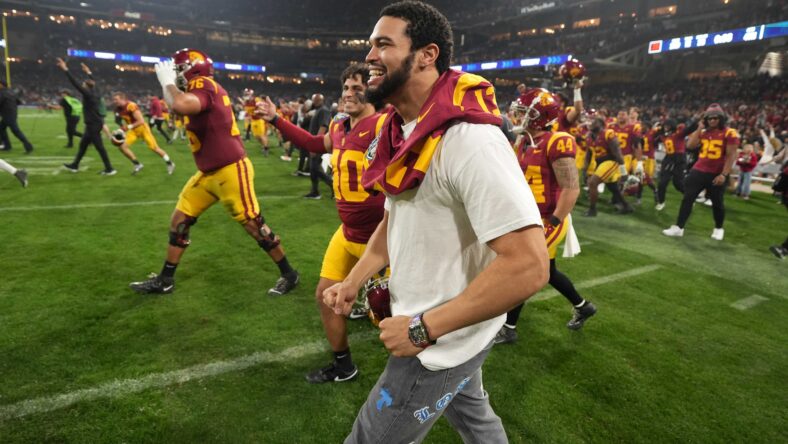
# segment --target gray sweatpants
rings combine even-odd
[[[437,419],[444,414],[465,443],[508,443],[501,420],[493,411],[487,394],[483,389],[481,367],[493,343],[463,365],[444,370],[431,371],[422,366],[417,357],[401,358],[390,356],[387,365],[358,414],[350,434],[345,440],[345,444],[399,443],[421,442]]]

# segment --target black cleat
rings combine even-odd
[[[16,173],[14,173],[14,175],[25,189],[28,185],[28,174],[26,170],[24,169],[17,169]]]
[[[133,282],[129,284],[129,287],[137,293],[146,294],[170,294],[174,289],[174,279],[170,278],[169,279],[155,274],[152,272],[147,280],[139,282]]]
[[[573,316],[571,320],[567,323],[567,327],[571,330],[579,330],[587,319],[594,315],[597,311],[596,307],[595,307],[591,302],[587,301],[582,307],[578,308],[574,308],[573,312]]]
[[[329,382],[345,382],[356,378],[359,372],[357,367],[355,365],[348,371],[344,371],[337,366],[335,362],[333,362],[326,367],[314,371],[304,376],[309,383],[317,384]]]
[[[584,211],[583,216],[588,217],[596,217],[597,215],[597,210],[594,208],[589,208],[585,213]]]
[[[318,193],[311,192],[303,196],[306,199],[318,200],[321,199],[322,196]]]
[[[788,256],[788,250],[779,245],[773,245],[769,247],[769,249],[778,259],[784,259],[787,254]]]
[[[510,328],[504,325],[501,328],[494,338],[494,344],[502,344],[511,343],[515,342],[519,338],[515,328]]]
[[[78,173],[79,171],[78,166],[75,165],[70,163],[63,164],[63,166],[66,170],[67,170],[73,173]]]
[[[286,276],[282,276],[278,279],[273,288],[268,290],[268,294],[273,295],[283,295],[289,292],[297,286],[300,281],[300,277],[297,271],[294,270],[290,275]]]

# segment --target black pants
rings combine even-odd
[[[105,170],[109,171],[113,169],[111,164],[101,136],[103,124],[86,124],[84,132],[80,141],[78,152],[72,164],[75,167],[79,167],[78,166],[85,154],[89,145],[93,144],[100,156],[104,164]]]
[[[321,155],[315,154],[310,154],[310,177],[312,185],[311,192],[319,195],[318,186],[321,180],[331,188],[333,187],[332,178],[327,175],[322,168],[322,160]]]
[[[165,121],[162,119],[154,119],[155,125],[155,126],[161,135],[162,134],[167,142],[169,143],[171,136],[165,132],[163,128],[162,129],[162,125]]]
[[[577,291],[574,285],[569,278],[557,269],[555,259],[550,259],[550,274],[548,283],[562,295],[574,306],[580,305],[584,300]],[[520,316],[524,303],[521,303],[507,313],[507,319],[506,324],[510,326],[516,326]]]
[[[298,166],[297,171],[302,171],[307,172],[310,170],[309,157],[309,152],[303,149],[298,148],[299,152],[299,162]]]
[[[26,152],[29,152],[33,150],[33,146],[19,128],[16,115],[12,117],[3,117],[2,122],[0,122],[0,138],[5,146],[4,150],[10,150],[12,146],[7,130],[10,128],[13,133],[23,144]]]
[[[719,174],[711,173],[707,173],[692,169],[687,175],[684,185],[684,196],[681,205],[678,218],[676,225],[683,229],[690,216],[695,200],[702,190],[706,189],[706,197],[712,200],[712,208],[715,224],[715,228],[723,228],[725,214],[724,201],[724,196],[727,180],[721,185],[713,185],[712,181]]]
[[[80,116],[72,116],[74,115],[66,117],[66,132],[68,140],[68,147],[73,147],[73,137],[82,137],[83,134],[77,131],[77,125],[80,120]]]
[[[659,175],[659,179],[657,191],[658,202],[661,203],[665,202],[668,185],[671,181],[677,191],[684,193],[684,181],[686,173],[686,158],[684,154],[667,155],[662,161]]]

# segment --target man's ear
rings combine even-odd
[[[440,54],[440,50],[437,44],[431,43],[420,49],[419,48],[417,60],[419,68],[423,69],[428,67],[430,65],[435,65],[438,58]]]

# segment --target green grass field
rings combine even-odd
[[[146,167],[139,176],[130,176],[131,164],[110,146],[110,155],[119,175],[100,177],[101,161],[91,147],[84,171],[77,174],[57,170],[75,151],[65,147],[63,116],[22,110],[20,124],[37,149],[26,157],[19,142],[2,158],[31,171],[29,189],[22,189],[12,176],[0,173],[0,264],[0,442],[214,442],[341,443],[388,356],[368,321],[350,321],[353,355],[362,375],[352,383],[312,386],[302,376],[329,359],[313,295],[324,250],[339,221],[331,200],[304,201],[309,180],[290,176],[295,166],[279,160],[280,148],[264,159],[255,143],[246,144],[256,170],[256,188],[266,219],[282,239],[291,261],[302,273],[302,284],[290,295],[272,298],[265,293],[278,276],[275,266],[219,206],[208,211],[192,230],[192,244],[178,270],[176,293],[163,297],[143,297],[128,290],[128,283],[160,270],[167,242],[168,220],[179,191],[195,169],[188,147],[182,142],[163,146],[178,164],[174,176],[167,176],[162,161],[140,143],[133,148]],[[494,407],[503,420],[511,442],[788,442],[788,389],[786,266],[766,249],[788,236],[787,212],[769,195],[757,193],[748,203],[729,196],[725,241],[710,240],[712,221],[709,208],[697,205],[683,239],[665,238],[659,231],[675,221],[679,196],[670,189],[667,208],[658,214],[648,202],[632,216],[614,216],[605,204],[598,219],[574,218],[584,253],[558,264],[600,311],[579,333],[566,330],[571,308],[561,296],[534,301],[523,311],[517,344],[497,346],[486,362],[484,376]],[[461,440],[442,418],[425,442],[454,443]],[[753,294],[768,299],[746,310],[730,305]]]

